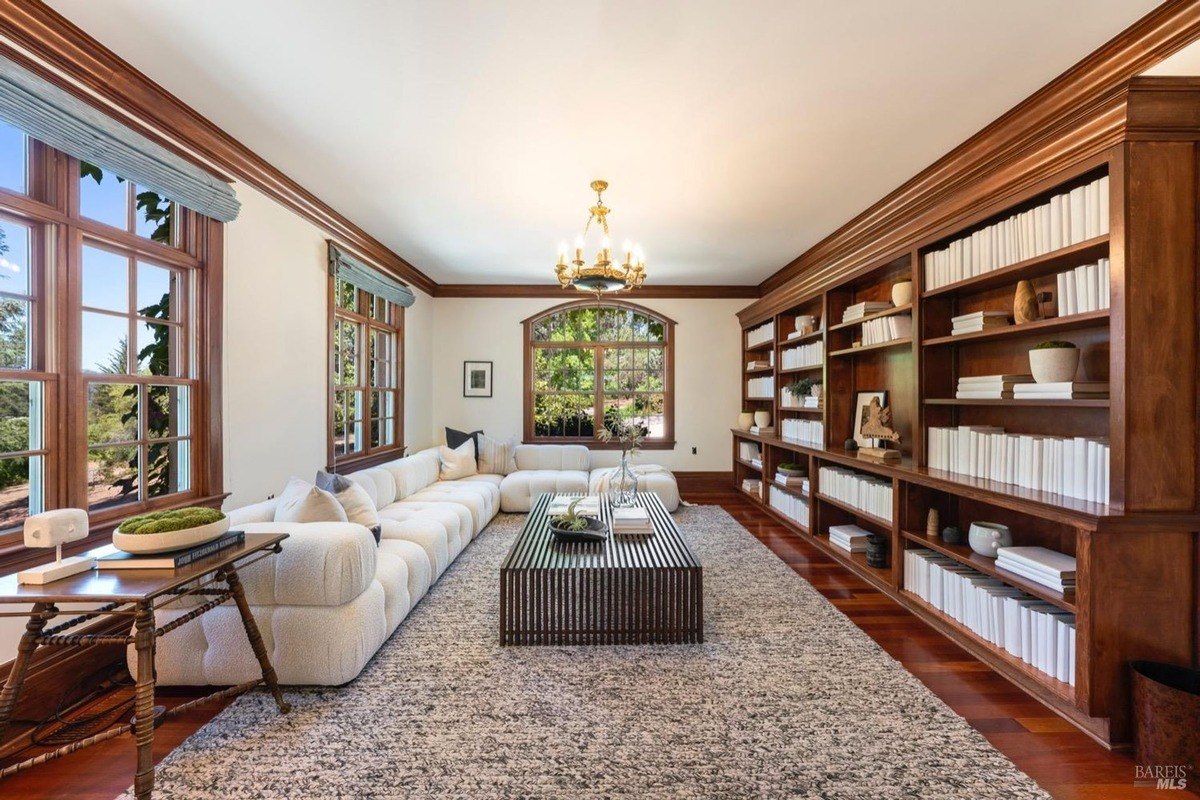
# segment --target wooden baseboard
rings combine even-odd
[[[674,473],[681,495],[724,493],[730,492],[734,481],[732,471],[678,471]]]

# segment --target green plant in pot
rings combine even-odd
[[[596,518],[586,516],[577,512],[577,507],[584,498],[580,497],[571,502],[564,513],[551,516],[548,521],[552,531],[562,534],[603,534],[606,530],[604,523]]]
[[[822,378],[819,376],[807,377],[789,384],[785,389],[799,402],[806,396],[819,397],[822,385]]]
[[[789,477],[801,477],[807,474],[807,470],[805,466],[799,463],[793,462],[786,462],[778,465],[777,471]]]
[[[145,554],[168,552],[197,546],[219,538],[229,529],[229,520],[220,510],[204,507],[187,507],[148,513],[132,517],[122,522],[113,534],[113,545],[125,552]]]
[[[1032,375],[1037,383],[1069,382],[1074,380],[1080,362],[1080,352],[1077,346],[1068,341],[1051,340],[1040,343],[1029,351],[1029,362]]]

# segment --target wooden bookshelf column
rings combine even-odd
[[[735,476],[761,475],[767,511],[1102,743],[1128,743],[1132,726],[1127,662],[1142,658],[1188,665],[1200,659],[1197,625],[1200,495],[1197,350],[1200,340],[1197,225],[1200,220],[1200,79],[1136,78],[1129,84],[1120,138],[1077,148],[1068,138],[992,168],[1003,180],[980,174],[975,185],[943,197],[933,208],[915,203],[899,234],[881,230],[872,234],[893,244],[891,256],[854,256],[886,249],[860,240],[846,253],[828,253],[840,274],[815,264],[813,281],[800,272],[740,313],[747,364],[774,349],[772,367],[744,371],[743,378],[775,377],[773,397],[757,397],[742,389],[746,409],[771,411],[775,431],[758,435],[734,429]],[[1076,661],[1071,681],[1060,681],[993,644],[907,589],[904,551],[918,548],[975,571],[1075,617]],[[1086,499],[1061,480],[1052,491],[1002,482],[994,462],[973,477],[929,466],[943,461],[944,451],[930,453],[930,429],[1002,428],[1007,436],[1058,439],[1086,438],[1111,448],[1106,502]],[[925,518],[932,507],[945,524],[965,529],[975,520],[1008,524],[1016,544],[1041,546],[1077,557],[1077,585],[1061,593],[997,568],[994,561],[925,533]],[[1108,395],[1078,398],[956,397],[957,382],[964,377],[1028,373],[1030,348],[1047,339],[1067,339],[1081,350],[1081,379],[1108,384]],[[1002,226],[1052,213],[1073,192],[1108,192],[1107,209],[1091,198],[1099,222],[1069,237],[1038,238],[1036,246],[985,265],[973,261],[960,272],[933,272],[937,254],[983,242]],[[881,463],[844,450],[857,391],[886,390],[903,458]],[[845,467],[892,482],[893,512],[891,521],[830,496],[819,484],[821,466]],[[984,311],[1012,313],[1015,284],[1028,279],[1042,299],[1037,321],[952,334],[952,318]],[[883,570],[829,542],[828,528],[849,522],[885,536],[891,544],[891,566]],[[1107,259],[1109,284],[1097,307],[1072,308],[1055,276]],[[862,346],[863,321],[911,314],[913,336]],[[899,280],[913,280],[913,301],[843,322],[843,311],[858,302],[887,300]],[[824,398],[820,408],[793,408],[785,386],[809,375],[822,375]],[[772,481],[784,461],[808,467],[811,491],[805,497]],[[823,344],[821,365],[780,368],[783,351],[811,342]],[[807,525],[771,507],[772,492],[783,492],[807,502]],[[822,422],[820,441],[789,438],[781,423],[792,418]],[[739,442],[754,442],[762,451],[761,468],[737,460]],[[819,332],[794,337],[799,314],[820,318]],[[769,323],[771,340],[752,345],[745,335]]]

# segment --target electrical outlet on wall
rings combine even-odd
[[[696,445],[695,447],[694,445],[691,449],[691,451],[692,455],[696,455],[698,454]]]

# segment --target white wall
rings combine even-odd
[[[224,455],[226,491],[231,493],[226,509],[258,501],[278,492],[291,475],[310,477],[326,464],[328,294],[326,235],[321,229],[251,188],[240,184],[236,189],[243,206],[238,219],[226,226],[224,365]],[[418,302],[405,313],[405,440],[415,449],[429,444],[430,419],[429,374],[433,298],[418,292]]]
[[[562,299],[466,298],[438,298],[435,302],[432,399],[433,407],[431,439],[444,442],[444,426],[468,430],[481,429],[492,436],[522,435],[523,347],[522,320],[571,298],[568,294]],[[682,299],[643,300],[633,297],[634,301],[676,321],[675,410],[675,433],[678,444],[674,451],[646,451],[639,460],[661,464],[675,470],[702,471],[729,470],[729,430],[737,416],[740,401],[739,364],[740,329],[735,313],[748,303],[743,299],[686,300]],[[462,373],[464,360],[493,360],[493,398],[462,398]],[[594,459],[599,465],[616,462],[617,455],[606,451]]]

